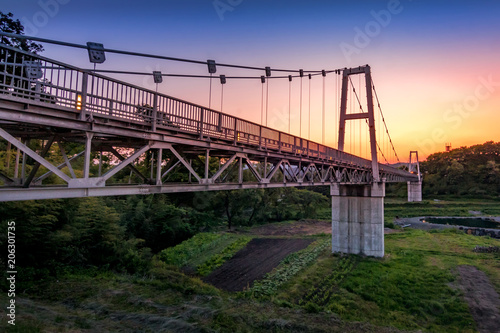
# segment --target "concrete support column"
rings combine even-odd
[[[385,182],[381,182],[370,185],[345,185],[335,184],[331,186],[332,206],[332,252],[337,252],[353,254],[361,254],[369,256],[380,257],[384,257],[384,210]]]
[[[408,202],[421,202],[422,200],[422,183],[423,182],[420,181],[416,182],[407,182],[408,196]]]

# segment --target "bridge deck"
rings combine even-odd
[[[327,185],[332,183],[365,184],[372,182],[371,161],[295,136],[191,103],[49,59],[0,45],[0,136],[35,161],[31,163],[24,158],[0,174],[0,201],[99,195],[138,194],[248,188]],[[418,180],[416,175],[379,163],[381,177],[388,182]],[[121,184],[114,182],[114,176],[126,167],[136,174],[137,184]],[[132,165],[146,157],[151,160],[151,172],[147,176]],[[105,168],[98,162],[104,153],[116,160]],[[69,156],[65,153],[71,143],[80,144],[81,150]],[[30,149],[24,144],[31,141],[42,143],[38,149]],[[59,156],[50,156],[49,149],[59,146]],[[220,165],[214,167],[206,157],[215,157]],[[47,183],[47,178],[55,173],[59,180]],[[176,169],[178,173],[175,179],[169,178]],[[49,173],[41,175],[40,167]]]

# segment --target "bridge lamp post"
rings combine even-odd
[[[300,102],[299,121],[299,137],[302,137],[301,131],[302,127],[301,121],[302,123],[302,89],[304,72],[303,69],[299,69],[299,75],[301,79],[300,84]]]
[[[263,107],[264,101],[264,85],[266,81],[266,77],[265,76],[261,76],[262,89],[261,98],[261,125],[265,124],[264,123],[264,105]]]
[[[267,80],[266,83],[266,128],[268,125],[268,118],[269,96],[269,80]],[[266,77],[270,77],[271,75],[271,68],[269,67],[265,67],[265,71]]]
[[[212,74],[216,73],[216,62],[213,60],[207,60],[208,71],[210,75],[209,95],[209,109],[211,109],[211,100],[212,82]]]
[[[291,89],[292,75],[290,75],[288,76],[289,84],[289,118],[288,134],[291,134]]]

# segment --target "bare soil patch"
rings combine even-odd
[[[500,298],[485,273],[477,269],[476,267],[467,265],[462,265],[457,267],[460,275],[459,282],[460,288],[464,293],[466,302],[468,303],[469,309],[477,325],[478,329],[481,333],[496,333],[500,332]]]
[[[312,220],[303,220],[284,224],[273,223],[257,227],[251,229],[250,233],[265,236],[300,236],[324,234],[331,234],[332,230],[332,226],[330,221]],[[402,232],[399,230],[385,228],[384,233],[387,234]]]
[[[331,232],[331,222],[327,221],[313,220],[303,220],[299,221],[285,224],[277,223],[273,223],[257,227],[252,229],[251,233],[260,235],[265,236],[286,236],[305,235],[330,234]]]
[[[398,229],[384,228],[384,234],[387,234],[400,233],[404,231],[402,229]]]
[[[252,285],[254,280],[260,279],[278,265],[280,261],[290,254],[298,251],[308,246],[315,239],[301,239],[297,238],[293,239],[277,239],[267,238],[263,239],[255,238],[250,241],[247,246],[235,254],[235,256],[226,262],[220,267],[203,279],[206,282],[211,284],[220,289],[233,292],[236,291],[241,291]]]

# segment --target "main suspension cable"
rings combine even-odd
[[[353,83],[350,77],[349,76],[349,80],[351,84],[352,88],[358,102],[361,112],[364,112],[358,94],[357,94]],[[378,140],[376,140],[377,147],[382,157],[383,157],[387,164],[389,164],[389,162],[384,153],[378,141],[380,140]],[[368,121],[369,120],[365,119],[365,122],[368,127],[369,127]],[[379,133],[379,139],[380,139],[381,134],[380,133],[382,131],[378,131]],[[384,125],[387,127],[384,120]],[[379,126],[382,126],[380,123]],[[391,144],[392,146],[392,142],[391,140]],[[377,100],[378,102],[378,97]],[[384,146],[383,144],[382,147]],[[396,156],[397,158],[397,153]],[[399,158],[398,161],[399,163]]]
[[[159,59],[173,61],[182,62],[205,65],[207,64],[207,62],[198,60],[165,56],[146,53],[135,52],[108,48],[102,48],[101,51],[111,53]],[[66,42],[44,38],[17,34],[0,31],[0,36],[10,37],[11,38],[28,40],[70,47],[84,49],[89,49],[88,45],[79,44]],[[233,68],[253,70],[264,71],[266,67],[260,67],[240,65],[217,63],[217,66]],[[272,69],[276,72],[299,73],[299,70],[291,69]],[[321,74],[322,70],[310,70],[302,72]]]
[[[400,160],[398,156],[394,146],[390,135],[388,129],[380,104],[380,103],[375,87],[374,83],[372,81],[372,85],[373,91],[374,91],[378,106],[382,119],[384,125],[389,141],[398,163],[400,163]]]

